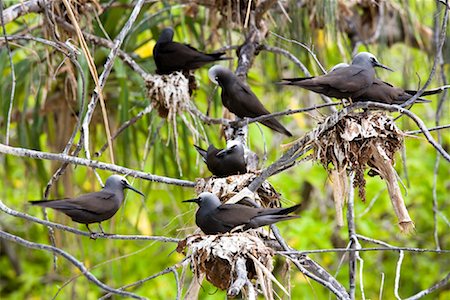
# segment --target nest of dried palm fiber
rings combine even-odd
[[[414,229],[414,225],[408,213],[400,190],[396,172],[393,166],[395,153],[402,148],[404,134],[396,125],[393,119],[382,112],[367,112],[349,114],[341,120],[332,128],[324,133],[313,142],[315,158],[327,169],[333,184],[333,194],[335,203],[338,225],[343,226],[342,208],[348,194],[348,176],[349,172],[355,173],[353,187],[359,189],[359,196],[365,202],[365,184],[364,171],[369,168],[376,172],[386,183],[393,207],[398,219],[401,230],[408,232]]]
[[[194,275],[198,281],[205,275],[207,280],[217,287],[223,290],[228,289],[228,296],[236,296],[242,289],[243,293],[254,293],[254,285],[258,284],[266,299],[273,299],[273,293],[272,282],[274,282],[287,294],[286,290],[275,278],[272,274],[273,268],[273,259],[274,251],[265,245],[261,239],[247,232],[239,233],[219,235],[193,235],[180,242],[177,249],[178,252],[185,252],[186,248],[191,255],[191,264]],[[250,282],[254,280],[255,283]]]
[[[210,192],[216,195],[222,202],[226,202],[243,191],[258,175],[253,173],[247,173],[242,175],[234,175],[223,178],[212,177],[208,178],[201,178],[197,179],[195,190],[197,194],[204,192]],[[248,191],[248,196],[252,198],[263,207],[280,207],[280,195],[268,181],[265,181],[254,194]]]
[[[173,133],[171,136],[173,139],[175,147],[176,159],[179,169],[180,174],[182,174],[178,146],[178,138],[177,119],[181,119],[192,134],[195,143],[199,142],[201,134],[200,131],[204,132],[203,125],[193,113],[194,109],[194,105],[191,101],[190,96],[190,81],[182,72],[175,72],[168,75],[148,75],[145,79],[147,91],[147,96],[151,103],[153,108],[157,110],[159,115],[163,118],[167,119],[169,125]]]

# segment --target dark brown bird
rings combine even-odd
[[[294,78],[282,79],[286,82],[280,82],[281,85],[294,85],[331,97],[340,99],[345,98],[349,98],[354,99],[359,97],[365,93],[370,87],[372,85],[375,78],[375,67],[380,67],[392,71],[389,67],[380,64],[373,54],[366,52],[361,52],[354,57],[351,65],[338,68],[322,76],[301,78]]]
[[[353,102],[371,101],[389,104],[402,104],[408,100],[418,92],[414,90],[406,90],[392,85],[377,78],[375,78],[371,86],[360,96],[356,98],[352,98]],[[345,63],[340,63],[332,68],[330,71],[331,72],[341,68],[348,67],[349,65]],[[440,90],[435,90],[433,91],[427,91],[422,95],[430,95],[435,94],[441,92]],[[422,98],[418,98],[415,103],[426,103],[432,101]]]
[[[124,189],[130,189],[145,197],[143,193],[132,187],[124,177],[117,175],[111,175],[106,181],[104,188],[100,191],[81,195],[75,198],[69,198],[57,200],[48,200],[30,201],[31,204],[54,209],[67,215],[74,221],[78,223],[85,224],[89,232],[93,234],[89,227],[89,224],[94,223],[98,223],[101,231],[104,235],[103,227],[102,229],[100,222],[110,219],[119,209],[124,199]]]
[[[281,221],[297,218],[300,216],[288,215],[288,214],[297,210],[301,204],[286,208],[257,208],[239,204],[222,204],[217,196],[208,192],[202,192],[197,198],[183,201],[184,202],[193,202],[198,203],[199,207],[196,213],[196,225],[206,234],[211,234],[226,233],[239,226],[243,226],[243,231],[250,229],[272,224]]]
[[[168,27],[168,28],[163,29],[153,50],[153,56],[157,69],[157,74],[169,74],[178,71],[184,71],[193,70],[201,67],[206,64],[220,60],[227,60],[232,58],[225,57],[221,57],[226,53],[222,52],[209,54],[204,53],[189,45],[176,42],[173,41],[174,32],[172,28]]]
[[[227,147],[224,149],[218,149],[213,146],[215,145],[210,145],[207,150],[205,150],[195,145],[194,146],[201,156],[203,160],[206,164],[209,170],[214,175],[218,177],[227,177],[232,175],[243,174],[247,173],[246,163],[244,156],[244,148],[241,142],[236,140],[232,140],[227,143]]]
[[[270,113],[263,105],[247,85],[240,80],[238,78],[232,71],[219,65],[215,65],[209,69],[208,75],[211,81],[222,88],[221,96],[223,105],[230,111],[240,118],[244,118],[247,117],[252,118],[268,114]],[[285,127],[274,118],[264,120],[259,122],[273,130],[291,137],[292,135]]]

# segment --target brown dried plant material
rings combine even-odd
[[[198,129],[203,130],[202,123],[190,112],[193,111],[193,104],[190,98],[190,94],[192,83],[182,72],[176,72],[168,75],[148,75],[145,79],[147,91],[147,96],[153,106],[158,112],[161,117],[167,119],[169,125],[172,129],[172,135],[175,147],[176,159],[180,174],[182,174],[179,154],[178,143],[177,116],[181,120],[192,133],[195,145],[199,142],[201,134]]]
[[[409,233],[415,230],[414,224],[410,217],[404,202],[398,182],[395,170],[392,165],[392,161],[386,154],[382,146],[380,145],[371,145],[376,148],[373,152],[373,158],[372,163],[377,169],[381,177],[385,180],[388,190],[393,207],[399,221],[399,225],[402,232]]]
[[[197,183],[195,189],[196,193],[198,194],[202,192],[210,192],[218,196],[222,202],[226,202],[242,190],[249,185],[249,183],[258,175],[253,173],[248,173],[241,175],[234,175],[224,178],[218,178],[214,177],[197,179]],[[255,194],[255,201],[261,204],[262,207],[280,207],[280,195],[268,181],[265,181],[257,191]]]
[[[340,227],[344,225],[343,216],[343,210],[344,204],[347,199],[348,191],[349,187],[345,169],[340,171],[334,169],[329,170],[329,175],[330,179],[333,184],[333,196],[335,205],[336,217],[336,223]]]
[[[236,278],[235,264],[238,259],[244,259],[247,271],[247,275],[249,280],[255,279],[261,286],[271,287],[271,280],[279,284],[273,276],[271,272],[273,271],[273,259],[274,251],[265,245],[263,241],[258,237],[248,232],[218,235],[193,235],[186,238],[182,247],[187,247],[191,255],[191,266],[196,279],[200,279],[204,274],[207,280],[220,289],[225,290],[229,288],[231,284]],[[273,293],[272,288],[264,293]],[[271,298],[268,294],[266,298]]]
[[[367,168],[374,168],[386,183],[394,210],[399,220],[400,227],[403,232],[409,232],[415,227],[409,216],[401,193],[393,166],[395,153],[403,146],[403,132],[397,128],[393,119],[382,112],[368,112],[350,114],[337,123],[334,127],[321,135],[314,143],[315,158],[328,170],[333,186],[333,193],[335,204],[337,225],[343,226],[342,208],[348,193],[348,171],[355,173],[353,187],[358,188],[360,198],[365,202],[365,183],[364,173]]]

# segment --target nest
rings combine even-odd
[[[204,273],[207,280],[220,289],[224,290],[228,289],[228,294],[233,296],[237,295],[237,291],[232,291],[236,287],[236,283],[240,280],[247,282],[254,279],[260,285],[261,289],[267,298],[271,299],[272,285],[272,280],[285,291],[281,284],[272,276],[274,251],[265,245],[261,239],[247,232],[239,233],[220,235],[209,235],[203,236],[197,235],[193,235],[180,242],[177,249],[178,252],[183,252],[187,246],[191,255],[191,264],[194,275],[198,278],[202,278]],[[245,285],[243,284],[236,288],[240,289]],[[239,261],[243,264],[239,267]],[[245,278],[242,277],[244,272]]]
[[[207,191],[217,195],[222,202],[226,202],[247,187],[252,180],[257,177],[257,174],[251,173],[247,173],[242,175],[235,175],[224,178],[218,178],[214,177],[197,179],[197,183],[195,189],[197,194]],[[254,195],[256,202],[259,202],[262,207],[280,207],[280,195],[268,181],[265,181]]]
[[[194,109],[190,96],[193,87],[192,86],[191,76],[186,77],[182,72],[176,72],[169,75],[148,75],[145,79],[147,91],[147,96],[150,100],[152,105],[158,112],[161,117],[167,119],[172,129],[175,148],[176,158],[180,174],[182,174],[179,154],[178,143],[177,116],[181,119],[186,126],[193,134],[194,144],[199,142],[201,134],[198,129],[203,130],[203,126],[192,112]]]
[[[395,153],[402,148],[404,134],[396,125],[393,119],[382,112],[368,112],[350,114],[342,119],[337,124],[314,141],[314,147],[315,157],[327,170],[333,183],[333,191],[338,225],[343,226],[342,207],[349,189],[348,184],[347,169],[355,174],[353,185],[359,189],[359,196],[365,202],[365,183],[364,173],[367,168],[371,168],[373,173],[380,175],[387,185],[390,197],[402,231],[408,231],[413,229],[414,225],[410,218],[405,206],[398,183],[396,173],[393,167]]]

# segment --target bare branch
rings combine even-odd
[[[68,253],[56,247],[51,246],[32,242],[6,232],[0,230],[0,237],[15,243],[17,243],[28,248],[42,250],[58,254],[66,259],[82,272],[87,279],[104,290],[111,293],[127,297],[131,297],[135,299],[146,299],[133,293],[118,290],[111,287],[98,280],[93,274],[88,271],[84,264],[79,261],[74,257]]]
[[[9,23],[20,17],[30,13],[37,13],[43,10],[45,5],[52,1],[46,0],[31,0],[29,1],[25,1],[11,6],[6,9],[2,12],[0,11],[2,15],[2,23],[5,24]]]
[[[16,81],[15,70],[13,62],[12,57],[11,49],[7,38],[5,41],[8,54],[9,62],[11,70],[11,90],[10,99],[7,116],[6,125],[6,133],[5,144],[9,145],[10,129],[11,117],[14,100]],[[0,20],[2,25],[3,33],[3,34],[6,39],[7,35],[5,23],[3,12],[3,0],[0,0]]]
[[[231,297],[236,297],[244,286],[245,286],[248,280],[247,275],[247,271],[244,257],[240,257],[236,260],[235,264],[234,269],[236,276],[236,278],[229,288],[227,294]]]
[[[96,105],[98,99],[100,99],[107,136],[109,143],[111,159],[114,163],[114,157],[112,147],[112,140],[106,113],[106,109],[102,95],[104,86],[113,66],[114,60],[118,53],[118,50],[122,44],[128,32],[135,21],[145,1],[143,0],[138,0],[135,5],[127,21],[118,35],[114,40],[114,44],[109,54],[105,63],[103,72],[100,75],[90,102],[88,106],[88,110],[84,119],[82,127],[83,129],[83,138],[83,142],[87,158],[90,159],[90,156],[88,148],[89,134],[89,127]]]
[[[446,285],[447,285],[450,280],[450,273],[448,273],[444,278],[439,281],[429,288],[418,293],[412,296],[405,299],[406,300],[414,300],[419,299],[425,296],[442,287]]]
[[[398,293],[401,270],[401,266],[403,261],[404,256],[404,252],[402,251],[399,252],[399,257],[396,268],[396,272],[394,288],[394,293],[395,297],[399,300],[401,300],[401,298]]]
[[[288,165],[292,164],[295,159],[297,153],[306,147],[310,142],[319,137],[324,132],[336,125],[340,120],[353,111],[359,109],[381,109],[389,111],[395,111],[406,115],[412,119],[416,123],[432,146],[448,161],[450,162],[450,156],[443,148],[440,144],[436,142],[429,132],[426,126],[420,118],[410,111],[397,105],[392,105],[373,102],[358,102],[346,107],[340,111],[329,116],[324,121],[324,122],[308,133],[303,137],[299,139],[276,161],[268,167],[262,170],[261,174],[252,181],[248,187],[254,193],[266,179],[276,173],[280,169]]]
[[[361,248],[357,249],[345,248],[322,249],[316,250],[306,250],[278,251],[277,254],[291,255],[302,256],[308,254],[331,253],[340,253],[353,252],[388,251],[397,251],[395,252],[402,251],[408,252],[427,253],[450,254],[450,250],[442,250],[422,248],[406,247],[398,247],[389,245],[388,247],[383,247]],[[365,237],[361,237],[360,235],[356,235],[361,239],[368,239]]]
[[[136,115],[136,116],[129,120],[123,123],[112,136],[112,140],[116,139],[124,130],[134,124],[139,120],[145,115],[150,113],[152,110],[152,105],[150,104],[143,110]],[[95,157],[99,157],[105,151],[108,146],[108,140],[101,148],[101,149],[94,154]]]
[[[132,287],[138,286],[148,281],[171,272],[176,272],[176,269],[182,266],[188,262],[189,262],[190,256],[187,256],[180,262],[157,273],[148,277],[142,279],[133,283],[124,286],[117,290],[123,290]],[[107,299],[109,298],[114,294],[110,293],[109,293],[98,299],[101,300]]]
[[[348,235],[350,243],[350,249],[355,250],[357,249],[357,241],[355,224],[354,207],[354,190],[353,185],[354,177],[354,173],[352,172],[349,177],[349,187],[347,203],[347,215]],[[357,252],[351,251],[349,254],[349,294],[351,299],[355,299],[356,279],[356,264]]]
[[[169,242],[178,243],[180,239],[164,237],[156,236],[130,235],[123,235],[109,234],[105,235],[100,233],[92,235],[90,232],[83,231],[64,225],[43,220],[40,219],[21,212],[16,211],[8,207],[0,199],[0,210],[10,215],[17,217],[53,228],[73,233],[75,234],[92,238],[98,238],[120,240],[147,240],[163,242]]]
[[[442,56],[442,51],[446,38],[446,32],[450,9],[446,8],[442,22],[439,38],[438,44],[436,46],[436,54],[434,58],[433,65],[427,80],[420,90],[418,90],[416,94],[407,101],[400,106],[407,107],[415,102],[423,93],[430,84],[435,73],[440,59]]]
[[[0,143],[0,153],[23,157],[28,157],[38,159],[52,160],[64,162],[68,162],[72,164],[88,166],[89,167],[112,171],[118,173],[144,179],[151,181],[188,187],[195,187],[195,182],[171,178],[169,177],[155,175],[139,171],[116,165],[80,158],[63,154],[57,154],[32,150],[28,149],[11,147]]]

